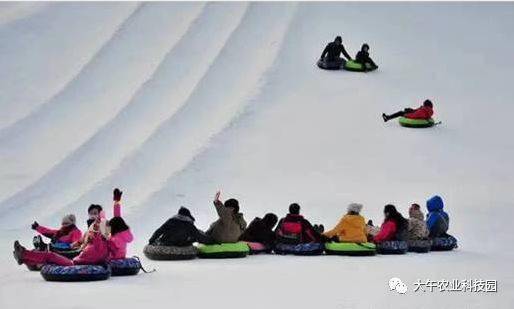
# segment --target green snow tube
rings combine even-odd
[[[198,248],[199,251],[198,256],[201,258],[240,258],[245,257],[249,254],[250,250],[249,246],[244,242],[239,242],[235,243],[226,243],[210,245],[200,245]]]
[[[353,60],[349,60],[351,61],[346,61],[346,63],[344,65],[344,69],[349,71],[360,72],[364,72],[365,70],[364,65]],[[372,67],[369,63],[366,63],[366,66],[368,71],[372,71],[376,70],[376,67]]]
[[[435,123],[433,119],[431,118],[427,120],[425,119],[412,119],[404,117],[400,117],[399,120],[399,124],[404,127],[415,128],[426,128],[434,126]]]
[[[327,255],[336,255],[359,256],[370,256],[376,254],[376,248],[375,244],[371,243],[349,243],[331,242],[325,244],[325,251]]]

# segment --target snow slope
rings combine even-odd
[[[0,15],[1,90],[0,103],[0,203],[1,255],[0,306],[8,308],[44,303],[49,308],[93,308],[82,295],[84,289],[115,308],[121,294],[126,308],[137,308],[153,303],[192,308],[213,306],[257,308],[287,306],[302,308],[456,308],[509,308],[514,301],[513,236],[509,228],[514,206],[514,140],[509,137],[514,91],[510,77],[514,62],[514,4],[504,3],[191,3],[57,3],[28,6]],[[224,197],[237,197],[248,221],[269,211],[284,215],[290,202],[300,202],[307,217],[328,227],[336,223],[350,201],[364,203],[363,215],[380,223],[383,204],[394,203],[405,213],[411,201],[422,202],[435,193],[443,196],[452,219],[451,230],[459,239],[461,248],[456,252],[369,258],[257,256],[235,261],[143,262],[158,269],[157,273],[82,285],[45,283],[40,276],[16,266],[10,254],[14,238],[28,245],[32,234],[27,225],[37,219],[41,224],[56,225],[64,213],[76,213],[81,223],[86,219],[85,209],[91,202],[109,205],[113,186],[124,189],[125,215],[138,238],[130,253],[140,255],[150,233],[183,204],[193,211],[199,227],[205,228],[216,217],[210,202],[216,189],[222,188]],[[370,74],[321,71],[314,65],[325,43],[340,33],[351,55],[366,41],[380,69]],[[411,130],[380,121],[380,113],[420,104],[424,98],[432,98],[441,125],[428,130]],[[413,283],[418,279],[474,279],[498,279],[499,293],[413,293]],[[388,291],[388,278],[401,277],[411,290],[404,296]],[[27,297],[18,299],[13,292],[28,287]]]

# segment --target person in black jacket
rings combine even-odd
[[[246,229],[240,237],[239,240],[243,241],[252,242],[257,242],[263,244],[268,247],[272,247],[274,245],[275,237],[275,233],[273,230],[274,226],[277,224],[278,218],[275,214],[271,213],[267,213],[262,219],[258,217],[255,218]]]
[[[364,69],[364,71],[370,71],[378,68],[378,67],[370,57],[369,54],[369,45],[365,43],[362,46],[360,51],[356,54],[356,58],[355,61],[363,65]]]
[[[336,64],[342,65],[345,60],[340,57],[341,52],[346,59],[347,60],[352,60],[352,59],[346,50],[343,44],[342,45],[342,40],[341,36],[337,36],[334,41],[327,44],[320,57],[320,61],[324,61],[328,64],[329,63],[333,64],[338,63]]]
[[[209,244],[213,243],[212,238],[196,228],[194,224],[195,219],[187,208],[181,207],[178,212],[179,213],[168,220],[160,227],[155,231],[149,241],[149,244],[153,245],[176,246],[189,246],[196,242]]]

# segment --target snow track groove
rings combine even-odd
[[[204,3],[157,3],[150,5],[144,5],[125,23],[116,36],[112,38],[102,51],[67,88],[38,111],[7,130],[0,133],[0,158],[5,162],[0,171],[1,179],[15,179],[10,183],[2,183],[3,190],[0,198],[6,198],[7,193],[19,192],[39,178],[95,134],[100,128],[111,121],[130,101],[139,87],[146,81],[150,79],[168,51],[178,42],[188,28],[190,23],[201,13]],[[10,174],[13,177],[3,177]]]
[[[158,127],[160,123],[172,116],[185,102],[198,83],[208,70],[234,29],[238,26],[246,10],[247,4],[232,4],[210,3],[190,26],[179,42],[168,53],[152,77],[139,89],[130,102],[114,119],[102,128],[90,139],[38,181],[9,201],[8,204],[15,204],[27,211],[45,214],[52,213],[76,199],[100,180],[108,176],[112,168],[120,164],[121,160],[142,144]],[[48,184],[54,189],[48,191]]]

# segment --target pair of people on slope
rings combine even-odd
[[[148,243],[154,245],[177,246],[189,246],[196,242],[208,244],[237,242],[245,230],[247,225],[242,213],[240,213],[239,202],[235,199],[228,199],[223,203],[220,199],[220,192],[217,192],[213,202],[215,208],[218,215],[218,219],[212,223],[207,231],[203,232],[194,225],[195,220],[190,211],[184,207],[180,208],[178,214],[168,220],[154,232]]]
[[[133,240],[133,236],[129,228],[121,216],[121,199],[122,193],[119,189],[115,189],[113,193],[114,207],[114,217],[108,221],[99,214],[90,224],[89,229],[81,239],[72,243],[76,246],[79,245],[82,249],[80,254],[73,259],[69,259],[56,253],[50,251],[28,250],[15,240],[13,254],[18,264],[26,264],[30,266],[49,264],[55,264],[65,266],[92,264],[103,264],[112,259],[123,259],[126,257],[127,245]],[[90,205],[89,213],[98,211],[101,212],[101,206],[97,205],[92,208]]]
[[[327,44],[320,57],[320,61],[324,61],[328,64],[335,66],[340,67],[344,65],[345,61],[353,60],[348,53],[343,45],[341,36],[337,36],[334,41]],[[368,71],[373,70],[379,68],[370,57],[369,52],[370,48],[368,44],[364,43],[361,48],[361,50],[357,53],[355,58],[355,62],[362,64],[364,71]],[[341,58],[342,53],[345,59]]]

